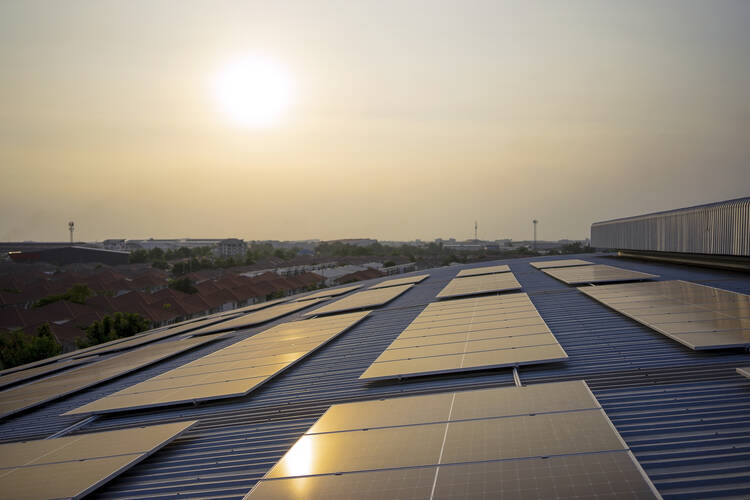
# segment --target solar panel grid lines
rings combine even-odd
[[[457,277],[450,281],[436,296],[439,299],[444,299],[498,292],[514,291],[522,288],[512,272],[500,273],[461,277]]]
[[[583,293],[622,314],[694,350],[750,347],[750,296],[684,281],[661,281],[648,283],[614,285],[591,288],[579,288]]]
[[[624,269],[612,266],[599,264],[594,264],[590,265],[541,269],[541,271],[558,280],[570,285],[593,283],[621,282],[626,281],[639,281],[658,278],[657,275]]]
[[[429,274],[425,274],[421,275],[407,277],[394,279],[384,281],[374,285],[368,288],[369,290],[407,284],[415,284],[420,283],[424,280],[429,277]]]
[[[429,304],[375,360],[359,378],[365,380],[377,380],[408,377],[558,361],[567,360],[567,355],[525,293],[508,296],[502,295],[454,300],[448,303],[438,302]]]
[[[338,313],[377,307],[387,304],[409,290],[414,287],[414,283],[405,285],[393,286],[384,288],[372,289],[357,292],[313,310],[303,313],[304,316],[313,316]]]
[[[561,260],[539,261],[528,263],[533,267],[537,269],[570,267],[588,265],[592,265],[595,263],[579,259],[563,259]]]
[[[196,338],[184,339],[155,344],[84,365],[76,368],[0,392],[0,419],[22,411],[82,390],[157,362],[183,352],[222,338],[223,334]]]
[[[330,407],[245,497],[250,500],[292,498],[481,498],[553,498],[563,496],[602,498],[660,498],[653,485],[640,467],[583,381],[520,386],[394,398],[336,405]]]
[[[507,265],[498,265],[494,266],[490,266],[467,269],[463,269],[456,274],[456,277],[466,277],[483,275],[501,273],[509,272],[511,268]]]
[[[305,301],[313,299],[320,299],[333,297],[347,293],[358,289],[362,287],[362,285],[354,285],[340,288],[336,288],[326,289],[299,298],[294,301],[298,302],[301,301]]]
[[[80,498],[160,449],[193,426],[198,421],[188,421],[166,424],[69,436],[51,439],[4,444],[0,446],[0,490],[16,499],[65,498]]]
[[[65,415],[76,414],[107,413],[243,396],[285,370],[358,323],[368,316],[369,310],[330,317],[323,317],[280,324],[181,366],[70,411]]]
[[[261,324],[301,310],[314,305],[326,299],[311,299],[311,300],[300,302],[293,302],[278,304],[258,310],[254,311],[195,330],[191,332],[191,336],[197,336],[246,328]]]

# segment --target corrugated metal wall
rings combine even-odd
[[[705,205],[594,223],[591,227],[592,246],[604,249],[651,251],[736,256],[750,256],[750,197]]]
[[[740,350],[695,352],[621,315],[528,265],[528,259],[499,262],[508,264],[570,357],[567,362],[523,367],[518,372],[524,384],[579,379],[586,380],[615,425],[665,498],[737,498],[750,494],[750,382],[735,373],[734,367],[750,364],[750,355]],[[180,420],[199,419],[199,424],[168,446],[96,491],[91,498],[169,499],[186,498],[240,498],[261,478],[332,403],[455,390],[513,385],[512,371],[503,369],[366,384],[357,378],[457,272],[456,267],[430,270],[432,276],[296,366],[245,397],[204,404],[102,416],[74,433],[123,428]],[[0,425],[3,441],[47,436],[81,419],[59,414],[209,353],[228,342],[234,342],[266,329],[269,325],[248,330],[227,341],[205,347],[8,420]],[[742,273],[586,256],[588,260],[661,275],[662,279],[683,279],[746,293],[750,290],[750,279]]]

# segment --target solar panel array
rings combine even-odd
[[[298,311],[311,306],[324,300],[325,299],[316,299],[308,301],[285,303],[272,306],[221,322],[191,332],[191,335],[195,336],[241,329],[247,328],[267,322]]]
[[[347,330],[366,317],[370,311],[292,322],[281,324],[172,370],[73,410],[66,414],[104,413],[243,396],[266,382]]]
[[[29,441],[0,445],[0,489],[7,498],[24,499],[79,498],[90,492],[164,446],[197,422],[189,421],[144,427],[77,435],[43,440]]]
[[[89,359],[69,359],[57,362],[34,367],[28,369],[7,374],[0,377],[0,388],[1,388],[45,375],[77,366],[92,361]]]
[[[558,361],[567,359],[567,355],[547,326],[526,293],[473,298],[431,303],[414,320],[364,372],[359,379],[374,380],[414,376]]]
[[[578,284],[599,283],[633,281],[638,281],[656,278],[659,276],[656,275],[624,269],[612,266],[595,264],[597,265],[578,266],[572,267],[542,269],[543,272],[567,284],[573,285]]]
[[[736,369],[737,373],[747,378],[750,378],[750,367],[742,367]]]
[[[328,304],[314,310],[304,313],[305,316],[331,314],[362,309],[378,307],[383,305],[393,300],[413,287],[413,284],[403,285],[361,291],[338,300],[338,301]]]
[[[538,269],[570,267],[586,265],[593,265],[593,263],[591,262],[579,259],[565,259],[561,260],[555,260],[535,262],[530,262],[530,265]]]
[[[466,498],[479,499],[516,498],[660,498],[583,380],[523,387],[501,388],[398,398],[332,406],[244,498],[249,500],[295,498],[348,498],[371,499],[387,498],[430,499]]]
[[[384,281],[370,287],[368,289],[374,289],[383,288],[402,285],[409,284],[414,284],[419,283],[428,277],[429,277],[429,274],[420,275],[394,279]]]
[[[474,295],[497,292],[520,290],[521,286],[511,271],[505,273],[501,273],[455,278],[446,285],[437,295],[438,299],[450,298]]]
[[[750,347],[750,296],[684,281],[659,281],[647,283],[624,284],[581,288],[582,292],[613,309],[684,345],[696,350],[741,347]]]
[[[0,418],[4,417],[84,389],[122,375],[215,340],[223,336],[207,336],[205,337],[183,339],[151,345],[48,377],[0,392]]]
[[[361,288],[362,285],[356,285],[339,288],[329,289],[325,289],[315,293],[296,299],[296,301],[305,301],[313,299],[319,299],[332,297],[344,294],[357,289]]]
[[[491,266],[475,268],[467,269],[462,270],[457,273],[456,277],[466,277],[509,272],[511,268],[507,265],[498,265],[496,266]]]

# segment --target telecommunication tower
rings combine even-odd
[[[73,244],[74,239],[74,235],[73,237],[75,227],[74,226],[74,222],[72,221],[71,220],[68,224],[70,235],[70,243]]]

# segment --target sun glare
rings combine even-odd
[[[216,77],[214,88],[215,95],[222,109],[241,124],[254,127],[267,127],[275,124],[280,120],[291,104],[291,81],[285,69],[273,61],[262,57],[252,56],[237,61],[224,68]]]

